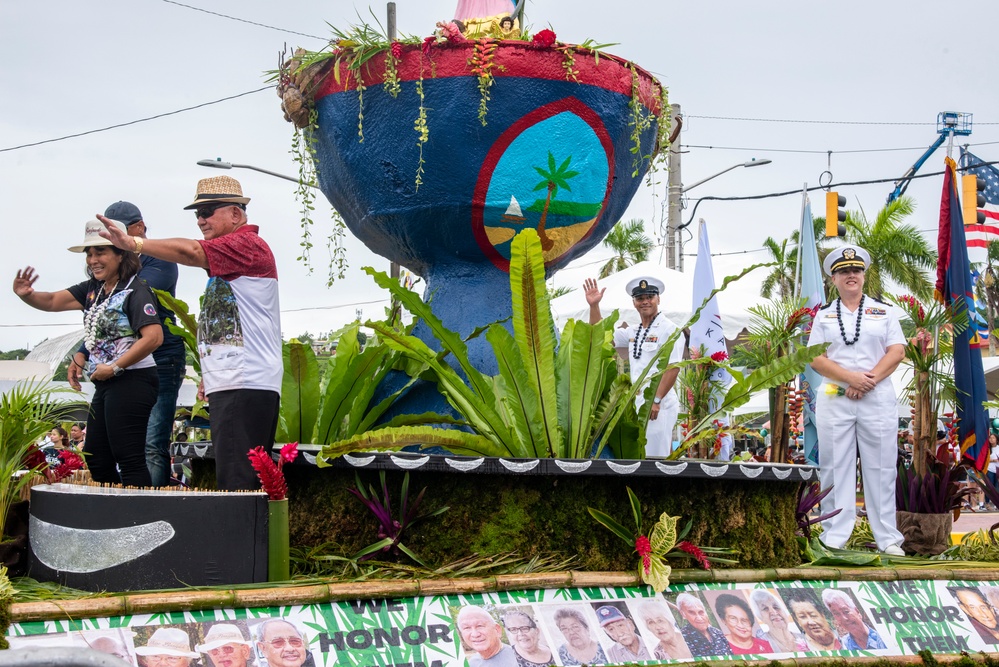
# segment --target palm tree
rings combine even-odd
[[[784,299],[791,297],[794,291],[794,283],[796,272],[797,256],[796,247],[789,251],[787,246],[792,239],[785,239],[779,242],[768,236],[763,243],[764,248],[768,251],[774,264],[773,268],[761,283],[760,292],[761,296],[768,299],[773,298],[775,290],[778,297]]]
[[[558,166],[552,153],[548,151],[548,172],[538,167],[533,167],[543,179],[532,189],[535,191],[547,188],[547,195],[539,224],[537,229],[544,251],[550,250],[554,245],[554,241],[548,237],[545,231],[546,220],[551,201],[557,194],[560,187],[571,192],[568,180],[578,175],[579,171],[568,171],[568,167],[572,159],[571,155],[567,157],[563,163]]]
[[[654,247],[654,243],[644,234],[644,221],[640,219],[633,219],[629,221],[617,223],[603,241],[603,245],[613,250],[617,254],[601,267],[598,277],[602,279],[612,274],[648,259],[649,254]]]
[[[865,275],[865,291],[878,299],[882,299],[890,281],[896,283],[912,294],[925,301],[931,298],[933,286],[926,273],[936,269],[937,254],[915,226],[901,222],[914,211],[915,203],[910,197],[902,196],[889,203],[878,212],[873,222],[869,222],[863,213],[848,212],[846,223],[846,240],[863,248],[870,253],[872,262]]]

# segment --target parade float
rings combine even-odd
[[[308,351],[289,345],[282,434],[303,442],[276,473],[258,459],[263,482],[287,484],[287,538],[275,531],[281,494],[213,494],[210,443],[186,444],[179,452],[195,457],[196,491],[174,492],[50,486],[32,502],[34,575],[95,590],[120,589],[91,599],[18,602],[8,636],[15,647],[115,645],[131,665],[152,652],[163,627],[185,635],[169,655],[192,658],[229,646],[266,666],[265,623],[277,617],[289,625],[287,667],[318,664],[456,666],[484,664],[494,653],[541,656],[528,664],[579,665],[586,651],[606,664],[723,659],[859,659],[932,653],[966,655],[995,644],[983,607],[999,589],[978,582],[999,578],[999,571],[963,564],[927,571],[914,561],[883,561],[878,554],[826,553],[808,535],[816,493],[812,466],[688,459],[643,460],[643,414],[633,408],[639,390],[620,380],[610,340],[614,317],[596,325],[572,322],[556,341],[543,280],[598,243],[621,217],[640,184],[668,149],[670,127],[666,89],[643,69],[590,44],[562,44],[551,30],[521,33],[519,22],[500,17],[441,23],[426,40],[390,40],[365,27],[337,33],[326,52],[298,52],[279,74],[279,93],[302,159],[304,193],[314,178],[348,229],[374,251],[424,278],[426,302],[387,276],[374,276],[417,321],[411,329],[394,318],[373,324],[379,343],[362,349],[350,331],[323,380],[309,370]],[[789,377],[816,352],[805,349],[736,382],[726,406]],[[291,545],[300,576],[289,581],[274,573],[275,533]],[[689,443],[719,434],[707,414],[689,429]],[[186,589],[140,592],[167,579]],[[648,375],[665,371],[669,348]],[[143,543],[121,554],[121,539]]]

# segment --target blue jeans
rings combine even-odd
[[[186,373],[186,360],[182,357],[174,357],[157,364],[156,368],[159,380],[159,392],[147,424],[145,454],[146,464],[154,487],[167,486],[171,475],[171,466],[170,447],[176,411],[176,405],[179,389]]]

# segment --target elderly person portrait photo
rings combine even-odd
[[[461,607],[456,618],[456,624],[462,643],[469,654],[468,659],[470,667],[518,667],[517,654],[512,647],[502,641],[503,627],[484,608],[472,605]]]
[[[641,637],[637,633],[635,622],[618,607],[610,604],[604,604],[595,609],[599,623],[607,635],[614,643],[607,651],[607,656],[610,663],[626,664],[641,661],[653,660]]]
[[[253,644],[245,638],[242,631],[237,625],[226,623],[217,623],[212,625],[205,636],[204,643],[196,647],[199,652],[207,654],[211,661],[211,667],[247,667],[251,657]]]
[[[586,607],[560,607],[555,611],[552,621],[566,641],[559,647],[558,652],[559,659],[562,665],[599,665],[608,663],[607,657],[601,645],[593,636],[585,613]]]
[[[782,602],[770,590],[756,589],[750,595],[750,600],[755,610],[759,629],[753,634],[758,638],[768,642],[776,653],[791,652],[803,652],[809,649],[804,635],[789,625],[789,617]]]
[[[258,667],[314,667],[314,661],[303,633],[297,626],[286,620],[278,618],[272,618],[264,621],[253,628],[253,636],[257,639],[256,644],[259,654]]]
[[[833,632],[826,609],[821,603],[813,589],[789,589],[781,591],[782,596],[796,623],[805,634],[809,652],[842,650],[843,646],[838,636]]]
[[[502,617],[502,623],[509,639],[517,655],[517,662],[520,667],[545,667],[555,665],[554,655],[545,642],[533,615],[528,608],[511,608],[504,610]]]
[[[693,656],[700,657],[730,655],[731,649],[724,633],[719,628],[712,626],[706,609],[701,600],[695,595],[688,593],[680,593],[676,599],[676,605],[680,615],[686,624],[681,628],[681,633]]]
[[[727,638],[733,655],[756,655],[773,653],[773,647],[766,641],[754,636],[755,617],[748,603],[739,591],[718,595],[715,600],[715,608],[717,616],[727,630]]]
[[[962,612],[966,615],[974,628],[984,642],[990,644],[999,644],[999,616],[994,608],[983,594],[977,588],[966,586],[960,587],[948,587]]]
[[[845,590],[834,589],[830,588],[822,592],[822,600],[831,613],[839,633],[844,649],[857,651],[858,650],[885,649],[886,645],[876,630],[868,624],[866,618],[851,595]]]
[[[661,660],[671,660],[690,659],[692,655],[675,623],[672,615],[664,602],[656,601],[646,601],[638,604],[638,616],[645,625],[648,630],[659,642],[654,649],[653,658]]]
[[[199,658],[199,654],[192,649],[189,634],[183,629],[176,627],[158,627],[149,637],[144,646],[136,646],[135,653],[139,656],[138,660],[140,667],[190,667],[193,661]]]

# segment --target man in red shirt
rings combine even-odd
[[[102,216],[98,216],[108,229],[101,234],[121,249],[207,270],[209,279],[199,320],[198,344],[202,376],[201,392],[208,399],[218,487],[222,490],[256,490],[260,485],[246,455],[249,450],[258,446],[272,448],[277,425],[283,367],[277,272],[271,248],[258,235],[258,226],[248,224],[246,206],[251,199],[243,196],[240,183],[227,175],[199,180],[194,202],[184,209],[194,209],[203,240],[181,239],[144,239],[127,235]]]

